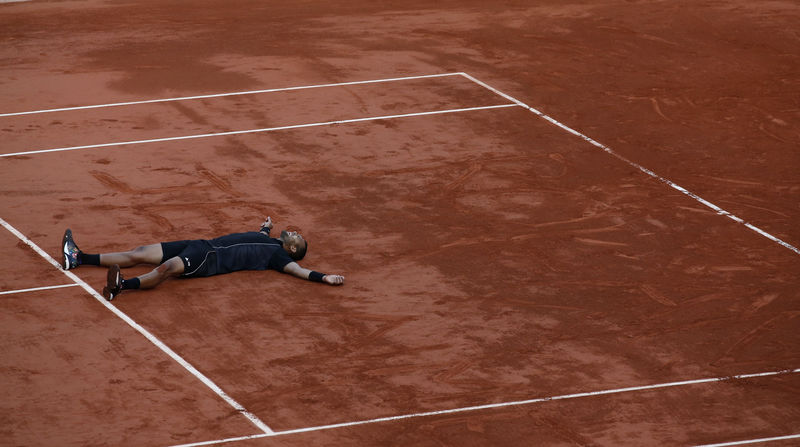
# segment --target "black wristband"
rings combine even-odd
[[[323,282],[323,277],[327,275],[324,274],[316,271],[311,271],[308,278],[310,281],[319,282]]]
[[[266,226],[262,226],[259,231],[260,232],[265,232],[268,236],[270,232],[270,228]]]

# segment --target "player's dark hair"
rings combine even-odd
[[[308,242],[305,240],[303,240],[304,244],[302,247],[298,245],[296,246],[297,250],[294,252],[289,252],[291,258],[296,261],[302,260],[304,258],[307,251],[308,246]]]

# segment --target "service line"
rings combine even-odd
[[[520,406],[555,401],[639,391],[644,391],[674,387],[722,382],[799,373],[800,368],[776,371],[712,378],[706,378],[647,385],[604,390],[537,398],[525,400],[482,405],[386,417],[357,421],[280,431],[276,431],[270,434],[260,434],[186,444],[175,445],[171,447],[194,447],[227,443],[252,439],[326,430],[407,419],[418,418],[509,407],[514,406]]]
[[[171,137],[95,144],[18,152],[14,153],[0,154],[0,157],[7,157],[87,149],[151,143],[235,135],[304,128],[371,121],[444,114],[483,110],[511,107],[518,107],[517,103],[505,104],[433,111],[359,118],[312,123],[265,128],[232,131]]]
[[[54,289],[70,287],[75,287],[79,284],[74,283],[72,284],[66,284],[60,285],[39,287],[33,288],[15,290],[5,291],[0,291],[0,295],[12,294],[29,292]]]
[[[104,104],[81,106],[67,107],[20,112],[2,113],[0,117],[5,117],[34,114],[101,108],[145,104],[190,100],[224,97],[288,91],[319,88],[379,83],[401,81],[462,75],[459,73],[447,73],[442,74],[425,75],[358,81],[313,85],[246,91],[179,97],[123,102]]]
[[[227,394],[212,381],[147,330],[108,301],[90,286],[71,271],[63,270],[61,264],[54,259],[36,244],[2,218],[0,216],[0,225],[10,232],[27,245],[48,262],[73,281],[75,285],[81,287],[103,305],[118,317],[124,321],[179,364],[203,383],[238,412],[249,420],[265,434],[271,434],[275,433],[266,424]]]
[[[717,213],[745,226],[759,234],[800,255],[800,249],[776,237],[749,223],[692,192],[617,153],[609,147],[571,128],[549,116],[517,99],[498,90],[466,73],[460,73],[464,77],[506,99],[528,110],[558,127],[574,135],[579,137],[609,154],[657,180],[688,196]]]

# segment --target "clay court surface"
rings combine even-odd
[[[0,445],[165,446],[204,443],[237,446],[596,446],[800,445],[800,173],[800,4],[793,1],[357,1],[109,1],[75,0],[0,3],[0,295]],[[81,266],[70,276],[48,261],[61,262],[59,241],[68,226],[84,252],[120,251],[144,244],[256,230],[266,215],[306,235],[310,249],[302,266],[347,276],[344,287],[327,287],[270,271],[166,282],[155,290],[124,293],[109,305],[98,294],[105,282],[105,269]],[[128,278],[150,270],[143,266],[124,271]]]

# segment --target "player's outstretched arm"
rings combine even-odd
[[[291,262],[284,267],[283,271],[301,279],[325,283],[331,285],[340,285],[344,284],[345,276],[324,274],[307,269],[304,268],[295,262]]]

